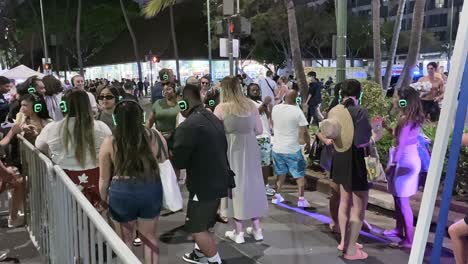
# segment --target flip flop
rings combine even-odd
[[[356,251],[354,255],[352,255],[344,254],[343,257],[348,260],[363,260],[368,258],[368,254],[367,253],[360,249],[356,249]]]

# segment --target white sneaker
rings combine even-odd
[[[252,235],[256,241],[262,241],[263,239],[262,229],[256,230],[252,227],[248,227],[246,230],[247,234]]]
[[[24,217],[22,217],[18,216],[15,220],[13,220],[10,218],[8,218],[8,227],[11,228],[15,228],[20,227],[25,225]]]
[[[276,204],[284,202],[286,200],[280,195],[282,194],[277,193],[271,201],[274,204]]]
[[[274,196],[276,193],[276,191],[272,188],[271,187],[268,183],[265,187],[266,191],[266,195],[269,196]]]
[[[5,251],[0,251],[0,261],[3,261],[7,259],[7,256],[9,252],[9,250],[3,250]]]
[[[234,230],[232,231],[226,231],[225,236],[233,241],[238,244],[242,244],[245,243],[244,234],[244,232],[235,233],[237,232]]]
[[[297,204],[298,207],[302,208],[306,208],[311,207],[310,203],[305,199],[303,198],[299,198]]]

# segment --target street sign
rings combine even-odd
[[[229,57],[228,48],[228,44],[229,42],[227,38],[221,38],[219,39],[220,47],[220,57]],[[238,58],[239,56],[239,40],[237,39],[233,39],[233,56],[234,58]]]

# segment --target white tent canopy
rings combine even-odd
[[[19,79],[24,80],[32,76],[37,76],[40,78],[44,77],[45,75],[39,72],[33,70],[28,67],[23,65],[20,65],[7,71],[1,74],[3,76],[10,79]]]

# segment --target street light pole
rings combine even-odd
[[[212,51],[211,28],[211,24],[210,5],[210,0],[206,0],[207,10],[207,14],[208,40],[208,49],[209,67],[209,73],[211,79],[212,77]]]
[[[451,0],[451,9],[449,29],[449,40],[447,56],[447,71],[450,72],[451,60],[452,41],[452,37],[454,13],[454,1],[456,0]]]
[[[45,62],[48,63],[48,55],[47,44],[46,35],[44,19],[43,5],[42,0],[40,0],[40,6],[41,16],[42,24],[43,36],[44,48],[44,52]]]
[[[230,76],[234,76],[234,64],[233,66],[234,61],[233,54],[233,32],[232,17],[229,17],[228,20],[228,46],[229,64],[229,74]]]
[[[336,47],[337,66],[336,79],[337,83],[344,81],[346,78],[346,52],[347,18],[347,0],[335,0],[335,4],[337,17],[337,40]]]

